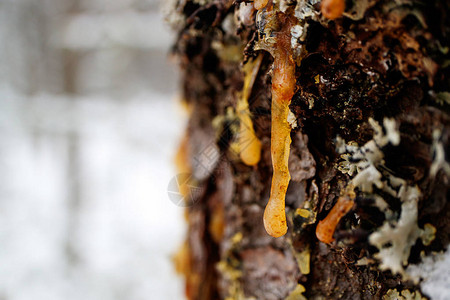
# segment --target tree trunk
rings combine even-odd
[[[168,17],[179,33],[174,49],[183,71],[183,99],[190,114],[189,124],[177,158],[183,185],[179,187],[182,194],[189,226],[186,242],[176,257],[176,266],[186,277],[186,294],[189,299],[309,299],[380,299],[401,294],[427,297],[408,270],[408,265],[420,263],[423,257],[445,249],[449,242],[450,214],[448,198],[450,171],[448,154],[450,133],[449,52],[449,1],[331,0],[284,0],[263,2],[178,0]],[[280,127],[289,128],[291,142],[288,163],[290,179],[285,197],[287,234],[275,238],[266,233],[263,215],[270,196],[280,186],[273,177],[277,154],[284,159],[276,145],[289,145],[289,139],[275,125],[279,108],[274,105],[286,105],[287,120],[282,114]],[[293,96],[279,102],[277,93],[287,91],[289,78],[294,80]],[[264,216],[266,223],[283,216]]]

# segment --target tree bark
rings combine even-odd
[[[329,14],[318,0],[270,1],[265,8],[255,10],[252,2],[222,0],[210,1],[178,0],[169,17],[179,33],[174,51],[181,65],[183,98],[190,114],[189,124],[177,158],[180,173],[185,174],[184,202],[188,225],[187,241],[176,257],[176,266],[186,277],[186,294],[188,299],[306,299],[380,299],[406,290],[419,295],[420,286],[408,278],[407,265],[420,263],[422,257],[444,249],[449,244],[450,220],[449,192],[450,84],[449,36],[450,32],[449,2],[444,0],[432,1],[348,0],[343,15],[336,10],[337,17]],[[264,209],[269,199],[272,181],[271,134],[272,91],[273,61],[280,49],[269,44],[284,27],[283,18],[295,18],[295,28],[291,30],[292,58],[295,62],[295,93],[290,102],[291,122],[289,168],[291,178],[285,198],[288,230],[286,235],[275,239],[266,233],[263,222]],[[243,113],[238,110],[239,101],[248,96],[248,107],[255,136],[246,142],[242,140]],[[256,139],[260,142],[260,158],[256,164],[244,163],[240,156]],[[332,207],[340,210],[339,197],[352,201],[348,211],[336,212],[336,228],[330,225]],[[330,231],[330,240],[325,243],[316,237]],[[316,228],[321,220],[326,228]]]

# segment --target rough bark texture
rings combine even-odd
[[[449,46],[450,22],[449,1],[346,1],[346,11],[343,17],[330,21],[321,16],[319,1],[278,1],[274,6],[296,16],[306,35],[297,41],[302,50],[297,58],[296,77],[296,91],[290,106],[298,125],[291,133],[292,142],[289,163],[291,179],[286,197],[288,233],[281,238],[272,238],[265,232],[262,219],[269,196],[272,174],[270,144],[272,55],[254,46],[262,37],[261,24],[255,24],[256,12],[240,1],[200,1],[178,0],[171,17],[180,33],[174,50],[179,59],[183,73],[183,96],[191,113],[185,141],[180,150],[181,171],[192,173],[196,192],[187,197],[187,219],[189,226],[187,242],[177,257],[178,268],[186,275],[186,292],[189,299],[285,299],[301,284],[306,290],[303,295],[310,299],[380,299],[391,289],[417,291],[420,286],[387,268],[380,269],[379,249],[369,242],[369,236],[380,228],[385,221],[398,222],[402,212],[402,200],[369,180],[369,190],[356,186],[355,206],[338,224],[331,245],[318,242],[315,233],[317,222],[325,218],[354,175],[342,169],[344,158],[339,154],[337,137],[363,145],[374,138],[374,128],[368,124],[370,117],[382,124],[385,118],[393,119],[401,140],[397,146],[392,142],[377,147],[385,157],[376,166],[383,176],[381,180],[386,188],[388,175],[401,178],[406,186],[419,188],[417,224],[421,229],[429,222],[436,230],[434,240],[428,245],[419,238],[414,239],[407,263],[419,263],[420,255],[443,250],[449,243],[450,224],[448,155],[450,134],[449,102],[450,70]],[[248,166],[242,163],[233,148],[237,138],[239,120],[235,114],[236,103],[242,92],[244,79],[243,64],[260,54],[264,56],[252,89],[249,104],[256,135],[262,143],[261,158],[257,166]],[[388,214],[375,204],[377,196],[383,198],[392,214]],[[313,16],[297,16],[302,6],[311,9]],[[308,210],[308,218],[299,209]],[[302,299],[299,293],[291,299]],[[384,135],[389,130],[382,126]],[[350,160],[347,165],[358,163]]]

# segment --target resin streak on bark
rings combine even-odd
[[[244,86],[242,94],[237,104],[237,111],[240,121],[240,131],[239,138],[240,158],[246,165],[253,166],[259,162],[261,154],[261,143],[255,133],[248,102],[255,79],[257,75],[262,61],[263,55],[261,54],[253,61],[251,61],[244,65]]]
[[[350,210],[353,207],[354,201],[347,197],[339,197],[338,201],[333,207],[325,219],[319,222],[316,228],[316,235],[318,239],[324,243],[328,244],[334,241],[333,235],[337,225],[342,217],[346,215]]]
[[[282,236],[287,232],[287,228],[285,210],[285,197],[290,178],[288,167],[288,163],[291,139],[290,134],[291,128],[287,121],[291,99],[294,94],[296,84],[295,73],[295,63],[292,57],[290,30],[295,21],[281,13],[280,23],[283,27],[277,34],[275,48],[272,53],[274,57],[274,64],[272,82],[272,105],[271,112],[272,116],[271,141],[271,151],[273,170],[273,174],[270,198],[264,213],[264,225],[266,230],[271,236],[276,237]]]

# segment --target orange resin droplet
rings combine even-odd
[[[272,104],[271,113],[272,117],[271,140],[271,149],[273,172],[271,191],[269,201],[265,209],[264,216],[264,225],[268,234],[274,237],[279,237],[284,235],[287,231],[285,208],[285,197],[290,178],[288,167],[288,162],[291,140],[290,135],[291,127],[287,121],[291,99],[294,94],[296,84],[295,73],[295,63],[292,57],[292,51],[290,43],[290,30],[295,21],[282,13],[282,18],[286,19],[281,21],[282,27],[281,31],[277,33],[275,48],[273,52],[274,58],[274,65],[272,81]]]
[[[257,10],[264,8],[268,3],[268,0],[254,0],[254,8]]]
[[[345,0],[323,0],[321,4],[321,11],[323,16],[328,19],[333,20],[338,18],[341,17],[345,9]]]
[[[347,197],[340,197],[336,203],[329,213],[326,218],[319,222],[316,228],[316,235],[319,240],[323,242],[328,244],[334,241],[333,235],[335,231],[337,225],[343,216],[345,216],[350,210],[353,207],[354,201]]]

